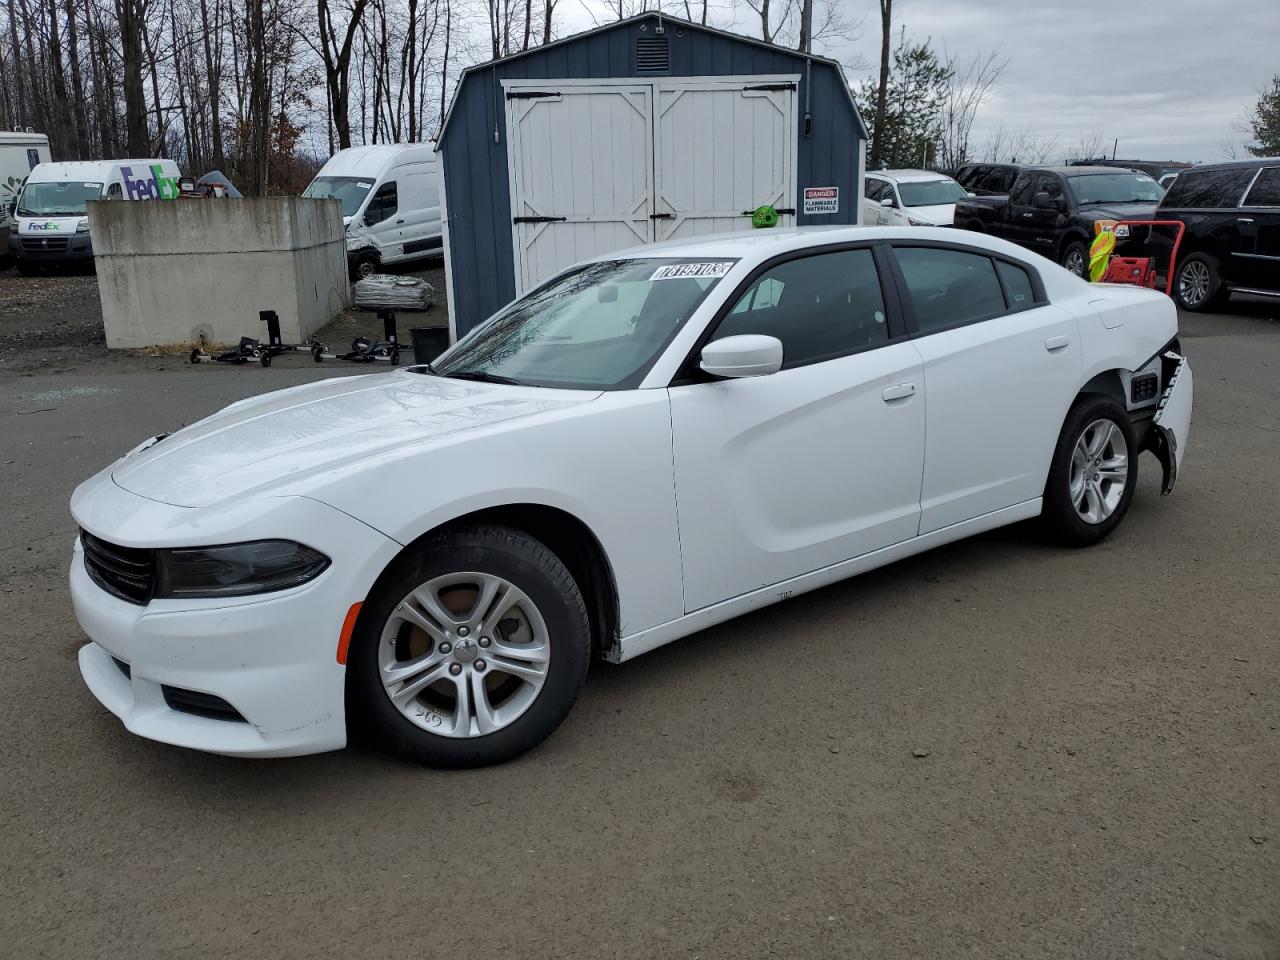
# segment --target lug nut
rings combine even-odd
[[[450,675],[457,675],[461,672],[462,668],[461,664],[457,663],[452,663],[449,668]]]
[[[487,665],[485,660],[480,659],[475,661],[474,667],[477,672],[481,672],[485,669]]]
[[[479,639],[478,643],[481,648],[488,648],[491,642],[489,638],[483,637]]]
[[[459,636],[465,637],[469,635],[469,628],[467,627],[463,626],[458,628],[458,632]]]
[[[440,644],[439,649],[442,654],[446,654],[450,653],[452,649],[452,645],[448,642],[444,642]]]

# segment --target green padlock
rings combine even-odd
[[[776,226],[778,222],[778,215],[774,207],[770,205],[763,205],[756,208],[752,214],[752,225],[756,228],[771,228]]]

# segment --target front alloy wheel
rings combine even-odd
[[[557,728],[568,713],[584,683],[591,650],[591,631],[586,605],[573,575],[545,544],[521,530],[492,524],[457,528],[437,534],[409,549],[387,569],[361,608],[348,654],[347,709],[352,732],[368,734],[375,743],[407,758],[433,766],[464,767],[504,762],[533,748]]]
[[[465,738],[487,735],[507,727],[525,713],[546,684],[551,655],[546,621],[528,596],[514,584],[494,574],[461,572],[434,578],[409,592],[397,605],[383,628],[379,656],[382,684],[388,698],[407,720],[430,733],[446,737]]]

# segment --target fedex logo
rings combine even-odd
[[[28,224],[28,231],[56,231],[60,229],[58,223],[54,221],[47,221],[43,222],[35,222]]]
[[[177,199],[179,193],[177,178],[164,176],[160,165],[154,164],[149,167],[150,176],[135,179],[131,167],[124,165],[121,169],[125,189],[130,200],[156,199],[165,200]]]

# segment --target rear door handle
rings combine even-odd
[[[885,402],[891,402],[906,399],[914,395],[916,388],[914,383],[903,383],[887,387],[882,392],[882,397]]]
[[[1050,337],[1045,340],[1045,349],[1051,352],[1062,349],[1069,345],[1071,339],[1066,335],[1059,335]]]

